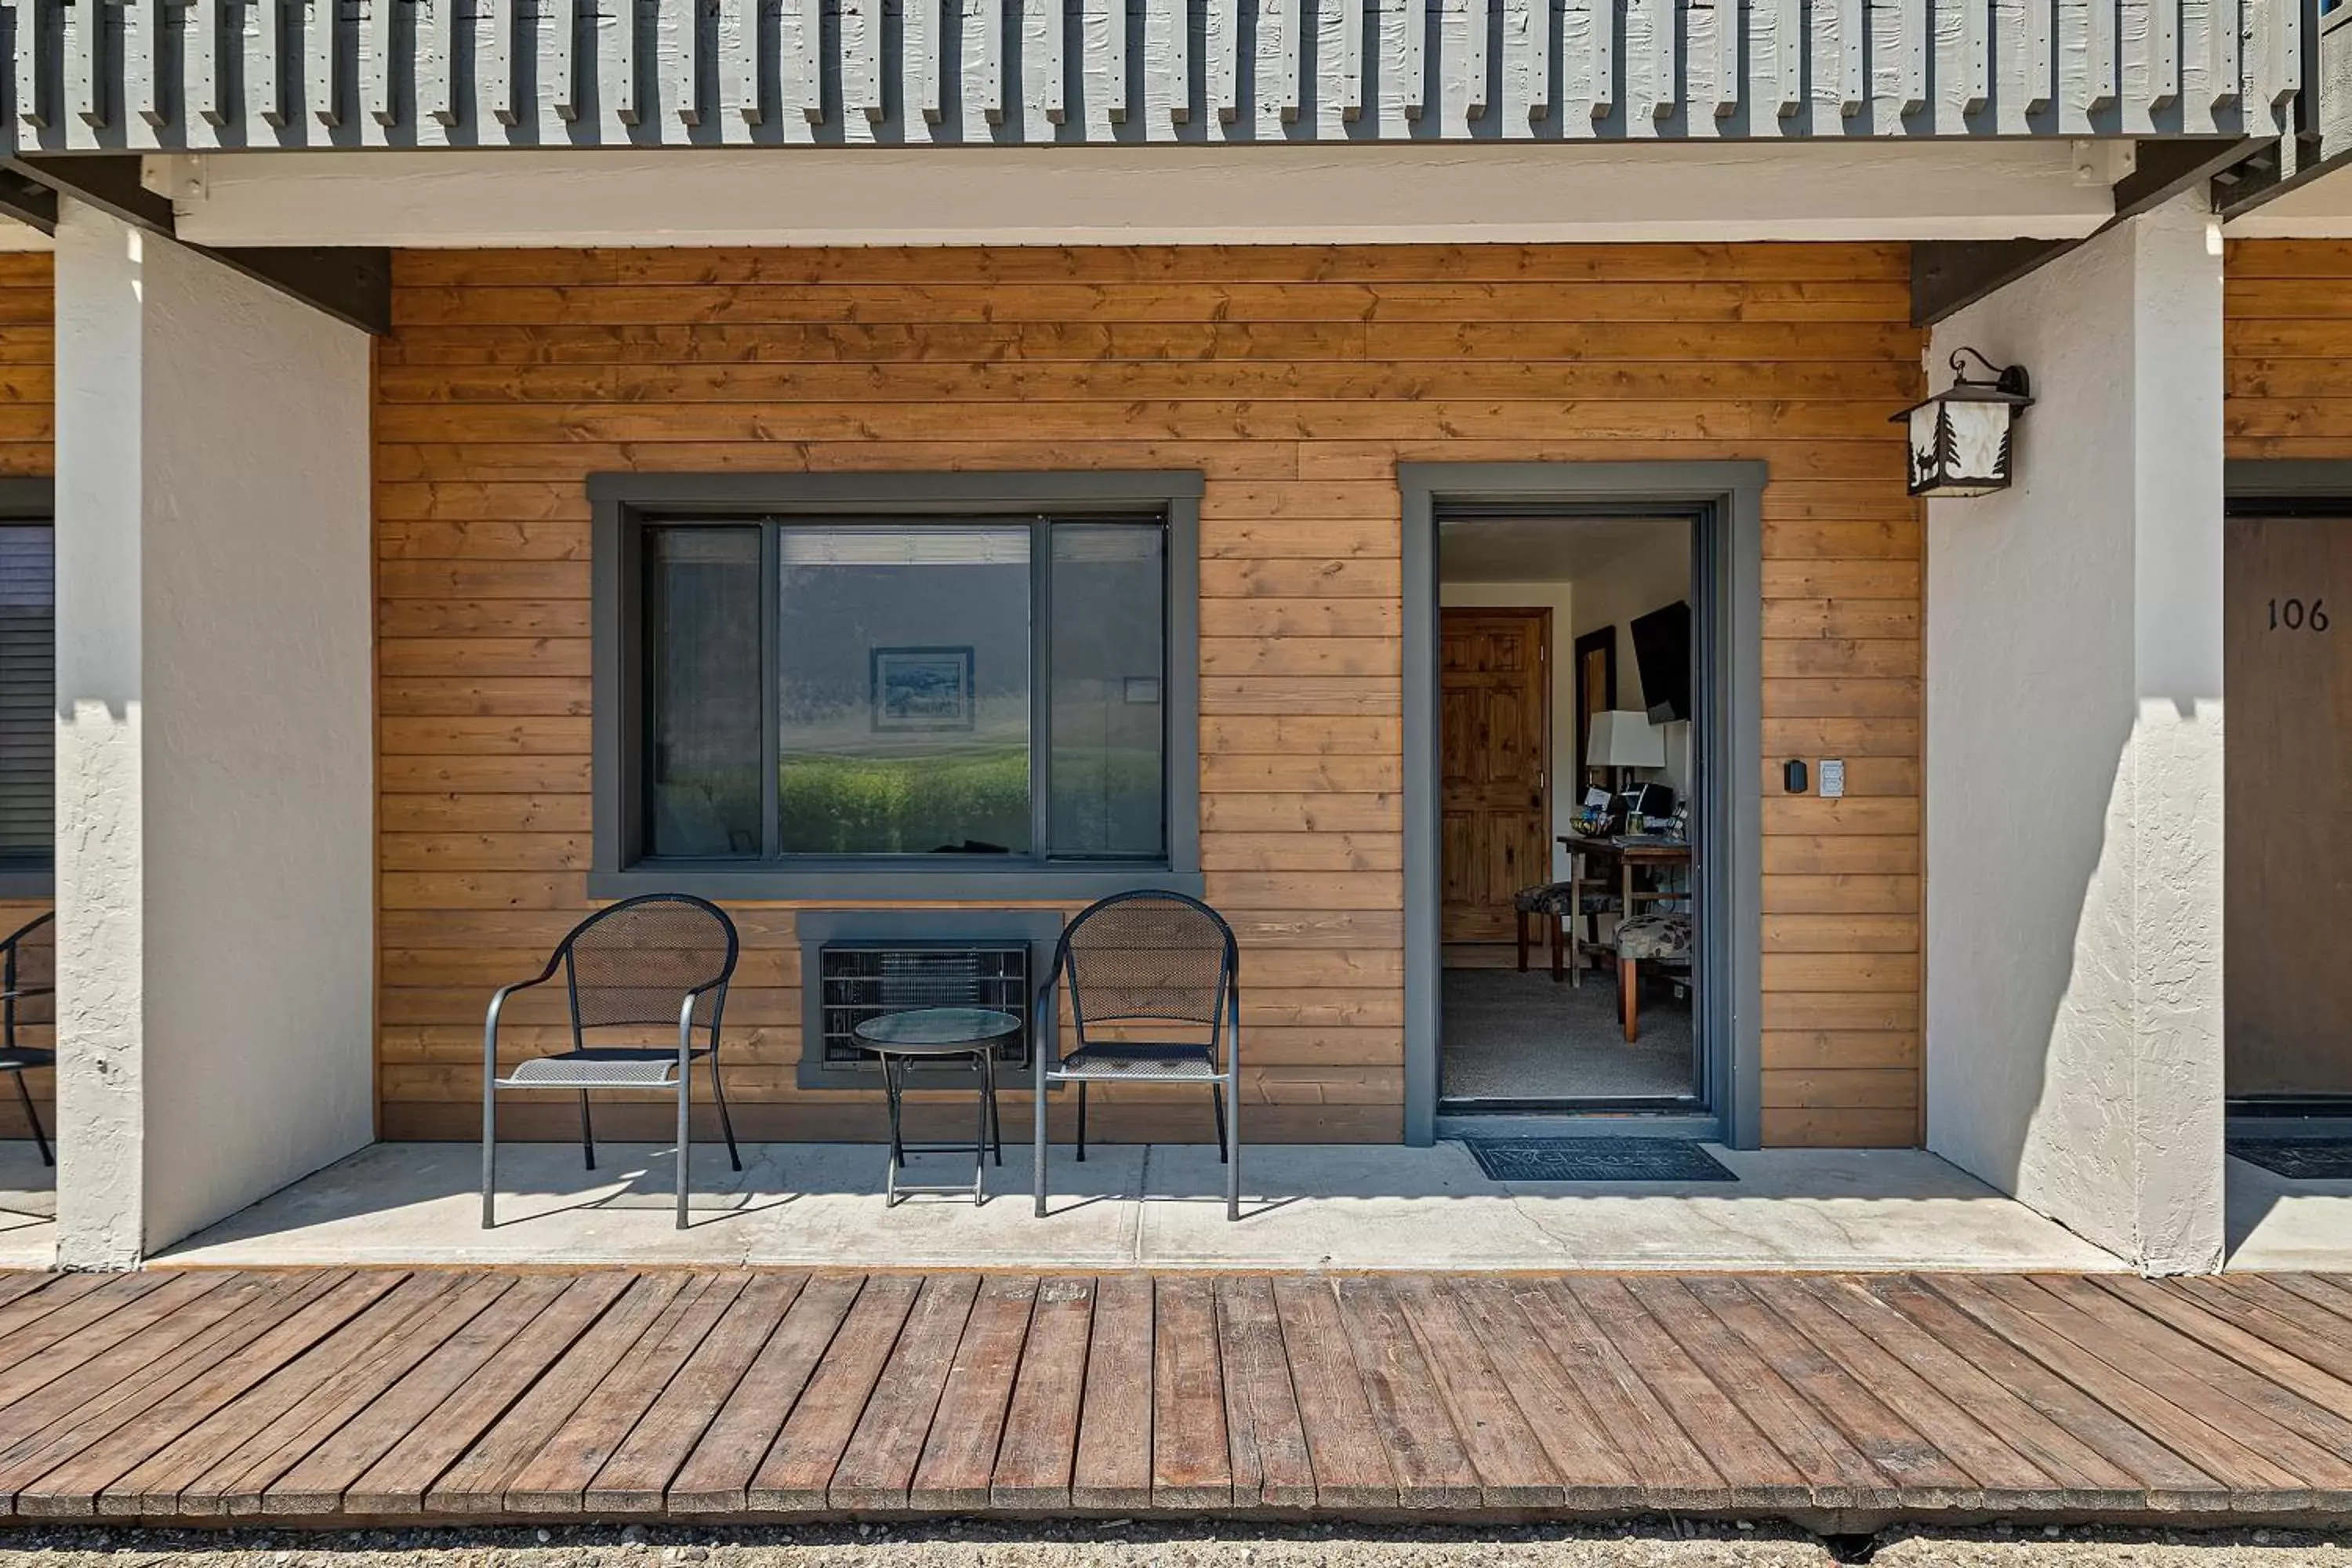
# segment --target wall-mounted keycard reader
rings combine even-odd
[[[1799,795],[1805,794],[1809,786],[1807,764],[1802,760],[1790,760],[1784,765],[1784,787],[1787,794]]]
[[[1844,763],[1843,760],[1824,759],[1820,763],[1819,794],[1823,798],[1841,798],[1844,793]]]

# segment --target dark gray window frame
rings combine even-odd
[[[1440,1005],[1437,521],[1450,507],[1528,506],[1581,513],[1631,510],[1696,518],[1701,594],[1694,630],[1706,691],[1700,756],[1714,759],[1699,779],[1701,855],[1695,870],[1708,915],[1699,934],[1704,1026],[1708,1047],[1701,1089],[1732,1147],[1755,1148],[1761,1141],[1761,500],[1769,468],[1759,460],[1399,465],[1402,505],[1405,1016],[1404,1128],[1407,1143],[1434,1141],[1438,1101]]]
[[[1037,472],[596,474],[587,479],[592,512],[593,855],[587,880],[591,898],[617,898],[654,890],[685,891],[716,899],[1086,900],[1139,887],[1201,893],[1199,847],[1198,536],[1203,475],[1192,469]],[[663,518],[779,517],[1034,516],[1040,513],[1163,515],[1167,530],[1165,702],[1168,859],[1166,867],[1115,863],[912,864],[851,858],[753,866],[645,859],[638,853],[642,603],[639,568],[644,524]]]
[[[44,477],[0,477],[0,522],[48,521],[55,528],[55,489],[53,479]],[[22,864],[0,866],[0,899],[19,900],[52,899],[55,895],[54,852],[47,867]]]

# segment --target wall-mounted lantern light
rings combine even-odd
[[[1950,388],[1894,416],[1893,421],[1908,425],[1908,490],[1914,496],[1976,498],[2008,488],[2012,479],[2012,424],[2015,416],[2032,404],[2027,371],[2021,365],[1997,367],[1977,350],[1962,347],[1949,357],[1955,381]],[[1992,375],[1988,379],[1971,379],[1965,374],[1964,358],[1972,358]]]

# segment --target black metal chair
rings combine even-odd
[[[54,1155],[24,1076],[26,1071],[55,1067],[56,1056],[54,1049],[22,1045],[19,1038],[20,1026],[55,1024],[55,950],[53,912],[45,912],[0,941],[0,1070],[14,1076],[26,1121],[45,1165],[55,1165]]]
[[[1055,1083],[1076,1085],[1076,1159],[1085,1159],[1087,1086],[1092,1082],[1202,1084],[1210,1089],[1222,1163],[1225,1164],[1228,1219],[1239,1219],[1238,1059],[1240,1029],[1237,942],[1228,923],[1207,904],[1173,891],[1139,890],[1107,897],[1075,916],[1065,929],[1037,1003],[1034,1181],[1036,1215],[1046,1213],[1047,1089]],[[1042,1042],[1056,979],[1066,980],[1076,1047],[1052,1061]]]
[[[720,1079],[718,1048],[726,991],[740,957],[739,933],[724,911],[704,900],[682,894],[653,894],[632,899],[596,912],[569,931],[539,976],[499,989],[489,1003],[485,1029],[483,1131],[483,1227],[494,1226],[496,1095],[501,1089],[572,1089],[579,1092],[583,1147],[587,1169],[595,1169],[590,1090],[629,1089],[674,1092],[677,1098],[676,1212],[677,1227],[688,1226],[690,1069],[695,1058],[708,1058],[713,1092],[734,1170],[742,1170]],[[509,995],[551,980],[562,970],[569,994],[573,1049],[524,1060],[503,1079],[498,1074],[497,1046],[500,1013]],[[589,1031],[668,1025],[678,1028],[676,1047],[589,1044]]]

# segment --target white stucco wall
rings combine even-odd
[[[187,250],[70,203],[58,228],[59,1146],[60,1260],[109,1267],[131,1262],[363,1144],[372,1136],[373,792],[366,337]]]
[[[2187,199],[2119,226],[1936,329],[1928,361],[1937,387],[1958,344],[2031,368],[2039,402],[2021,420],[2016,485],[2000,496],[1930,503],[1927,558],[1926,826],[1927,1138],[1930,1148],[2100,1244],[2155,1272],[2217,1268],[2221,1253],[2221,260],[2206,216]]]

